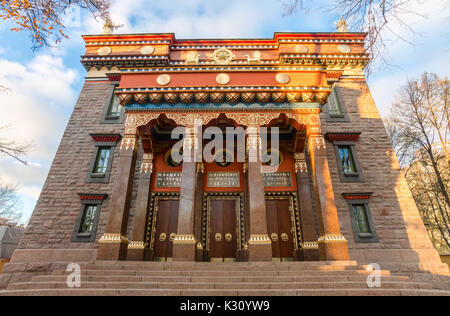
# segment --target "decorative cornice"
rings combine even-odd
[[[344,133],[334,132],[329,132],[325,134],[328,141],[335,143],[333,142],[356,142],[359,140],[361,133],[359,132],[348,132]]]
[[[107,199],[108,195],[106,194],[96,194],[82,193],[78,193],[79,196],[82,201],[102,201],[106,199]]]
[[[90,134],[95,143],[116,143],[121,140],[121,135],[119,134]]]
[[[345,193],[341,195],[347,200],[369,200],[371,197],[373,193],[371,192],[367,193]]]
[[[201,87],[184,90],[183,88],[164,88],[120,89],[115,90],[121,104],[124,106],[131,104],[160,104],[166,102],[172,104],[180,103],[187,104],[199,103],[201,104],[210,103],[220,104],[226,100],[228,104],[251,103],[257,102],[264,103],[283,103],[287,102],[294,103],[315,103],[326,104],[331,90],[327,88],[319,89],[316,87],[293,88],[273,87],[223,87],[223,89],[218,87]]]

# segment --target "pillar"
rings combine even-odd
[[[183,153],[184,159],[182,169],[182,179],[180,193],[178,223],[178,231],[173,243],[173,261],[196,261],[196,254],[197,240],[195,237],[194,225],[195,227],[195,207],[197,183],[197,164],[195,161],[194,157],[196,153],[197,135],[195,135],[195,128],[186,128],[187,131],[184,137]]]
[[[153,168],[153,161],[154,157],[153,154],[144,154],[140,173],[138,189],[136,201],[136,208],[134,216],[134,222],[131,236],[131,240],[128,245],[127,260],[130,261],[143,261],[145,254],[145,238],[147,222],[147,217],[150,195],[150,191]]]
[[[203,215],[203,195],[204,189],[203,191],[204,179],[204,163],[197,163],[197,181],[195,207],[195,216],[194,235],[196,239],[197,243],[196,256],[196,261],[206,261],[207,255],[205,252],[204,245],[202,245],[202,237]]]
[[[125,260],[127,255],[128,240],[126,236],[129,211],[133,179],[137,153],[138,143],[136,135],[125,135],[122,141],[118,163],[118,171],[114,181],[114,185],[109,210],[108,220],[105,232],[99,241],[99,247],[97,255],[97,260]]]
[[[306,261],[317,261],[320,259],[317,240],[313,209],[309,174],[307,164],[304,153],[297,153],[294,155],[295,159],[295,167],[299,200],[300,202],[300,212],[302,236],[302,243],[300,251],[300,259]]]
[[[320,127],[310,127],[308,134],[308,149],[313,169],[314,183],[318,198],[318,208],[320,231],[321,235],[318,240],[319,246],[320,257],[322,261],[330,261],[349,260],[349,254],[347,241],[341,233],[331,176],[326,153],[326,144]]]
[[[249,184],[248,187],[248,200],[250,220],[250,235],[248,243],[248,249],[249,261],[272,261],[272,242],[267,231],[267,221],[263,175],[261,169],[261,159],[258,154],[260,150],[260,142],[259,127],[249,127],[248,130],[247,142],[248,160],[247,180]]]

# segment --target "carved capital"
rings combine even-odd
[[[152,173],[153,169],[153,161],[154,155],[152,154],[144,154],[143,159],[143,161],[141,167],[141,174],[144,173]]]
[[[307,164],[305,158],[305,154],[303,153],[296,153],[295,155],[294,153],[295,161],[295,169],[296,173],[307,173],[308,171]]]
[[[308,139],[308,149],[311,153],[312,152],[323,149],[324,150],[326,150],[326,145],[324,137],[321,135],[311,135]]]
[[[137,141],[137,136],[134,134],[130,135],[125,135],[123,139],[122,140],[120,148],[121,152],[123,150],[136,150],[138,142]]]

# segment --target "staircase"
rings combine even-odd
[[[441,295],[450,296],[450,292],[433,290],[433,284],[413,282],[408,276],[394,276],[388,271],[381,271],[381,288],[370,289],[366,281],[371,272],[366,271],[366,266],[359,265],[355,262],[303,262],[281,263],[264,262],[256,263],[196,263],[120,262],[98,261],[94,263],[81,265],[81,288],[69,289],[66,283],[68,272],[57,270],[50,275],[34,276],[30,282],[9,284],[7,291],[0,291],[0,296],[60,296],[64,295],[89,296],[346,296],[364,296],[369,295],[396,296],[411,295],[415,296],[430,295],[434,296]]]

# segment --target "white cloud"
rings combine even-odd
[[[9,126],[7,130],[2,130],[1,138],[21,143],[32,143],[32,149],[25,159],[31,161],[28,165],[23,165],[16,160],[3,157],[0,161],[0,178],[4,181],[18,184],[20,189],[19,193],[27,200],[37,200],[41,188],[45,180],[49,167],[57,148],[61,136],[63,132],[76,97],[75,92],[72,87],[78,78],[77,71],[65,67],[62,59],[47,55],[38,55],[28,63],[21,64],[4,59],[0,59],[0,84],[7,86],[11,91],[0,94],[1,113],[0,118],[0,126]],[[28,217],[33,209],[24,209]],[[25,203],[30,207],[34,206],[32,202]]]

